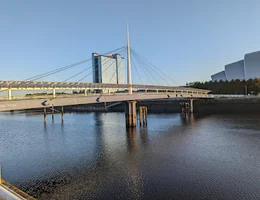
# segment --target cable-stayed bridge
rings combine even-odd
[[[44,122],[46,122],[46,112],[47,108],[51,108],[54,120],[54,111],[61,112],[63,122],[63,106],[109,102],[125,102],[125,119],[127,127],[136,127],[136,104],[138,100],[173,99],[189,100],[189,104],[188,109],[191,114],[193,111],[193,100],[202,98],[204,99],[211,98],[208,90],[196,89],[192,88],[171,86],[174,82],[171,77],[161,69],[155,66],[137,52],[130,47],[129,34],[127,30],[127,46],[102,54],[107,56],[103,60],[104,69],[96,68],[93,64],[86,68],[79,70],[77,67],[94,60],[92,58],[84,60],[56,69],[22,80],[0,80],[0,111],[8,111],[29,109],[42,108],[44,112]],[[120,74],[118,73],[120,64],[124,59],[120,59],[120,63],[116,63],[117,68],[111,70],[117,60],[111,61],[110,54],[120,55],[127,57],[127,84],[118,82]],[[99,76],[110,70],[110,77],[106,77],[106,81],[96,82],[93,77],[93,82],[85,80],[89,77],[96,75],[99,69]],[[74,70],[68,73],[71,75],[62,81],[47,81],[51,76],[70,70]],[[143,107],[140,110],[140,122],[147,124],[146,115],[147,117],[147,108]],[[136,74],[132,75],[132,63]],[[187,102],[184,107],[182,103],[182,109],[187,109]],[[61,105],[61,111],[54,108]],[[23,199],[18,194],[16,199]],[[11,191],[5,190],[4,195]],[[1,172],[0,174],[0,186],[1,184]],[[21,95],[16,95],[18,91]],[[100,65],[101,60],[97,61]],[[115,82],[115,76],[117,81]],[[14,194],[13,190],[11,193]]]
[[[211,98],[208,90],[196,89],[192,88],[171,86],[174,82],[168,74],[161,69],[152,64],[140,54],[131,48],[128,35],[127,47],[122,47],[101,55],[107,55],[103,61],[104,68],[99,72],[101,75],[111,68],[116,61],[111,62],[110,56],[113,52],[117,55],[127,56],[127,84],[119,84],[114,82],[116,75],[118,79],[118,69],[114,69],[106,83],[95,83],[85,80],[95,74],[98,69],[93,66],[93,64],[86,68],[85,65],[83,71],[76,68],[93,60],[91,58],[84,60],[28,78],[24,80],[15,80],[11,81],[5,80],[0,80],[0,111],[16,110],[38,108],[44,108],[52,106],[64,106],[71,105],[88,104],[106,102],[127,102],[126,111],[126,121],[132,121],[129,126],[135,126],[136,101],[141,100],[173,98],[186,100],[188,99]],[[52,76],[70,70],[74,71],[68,73],[71,75],[62,81],[45,81]],[[134,82],[138,82],[138,84],[133,84],[132,75],[132,65],[134,69]],[[16,96],[17,91],[23,94]],[[120,62],[124,62],[122,58]],[[143,83],[148,80],[149,82]]]

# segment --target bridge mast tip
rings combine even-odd
[[[131,57],[130,53],[131,55],[130,50],[131,52],[130,43],[130,37],[128,23],[126,20],[126,24],[127,40],[127,84],[129,84],[129,94],[132,94],[132,80],[131,65]]]

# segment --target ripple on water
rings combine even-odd
[[[32,195],[40,199],[192,199],[260,199],[260,172],[259,167],[260,159],[259,155],[260,149],[260,116],[251,115],[243,116],[223,115],[203,116],[186,119],[182,119],[179,114],[148,114],[148,127],[126,130],[123,113],[89,113],[73,114],[65,114],[65,123],[61,124],[57,115],[53,124],[49,115],[46,127],[42,124],[42,115],[18,114],[0,114],[0,161],[3,165],[3,175],[5,179]]]

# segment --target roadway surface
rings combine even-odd
[[[0,102],[0,111],[20,110],[38,108],[42,108],[46,106],[48,107],[53,105],[56,106],[63,106],[74,105],[89,104],[107,102],[116,102],[136,100],[141,100],[164,99],[177,99],[181,98],[184,99],[191,98],[195,99],[200,98],[206,99],[207,98],[212,98],[208,94],[204,93],[203,94],[193,93],[194,94],[184,93],[180,94],[174,93],[135,93],[133,94],[118,94],[98,96],[73,97],[61,98],[49,98],[43,99],[21,100],[9,100]],[[46,100],[45,106],[41,104]]]

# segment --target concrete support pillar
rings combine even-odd
[[[46,124],[46,113],[47,115],[46,107],[44,107],[44,124]]]
[[[185,102],[181,102],[180,104],[181,110],[182,115],[185,116],[186,116],[189,111],[189,103]]]
[[[181,113],[184,114],[185,114],[185,103],[183,102],[180,103]]]
[[[125,105],[125,115],[126,127],[136,127],[136,103],[138,102],[134,101],[127,101]]]
[[[190,99],[189,106],[189,112],[192,113],[194,112],[193,107],[193,99]]]
[[[64,121],[64,109],[62,105],[61,110],[61,118],[63,124]]]
[[[53,98],[57,97],[56,96],[56,91],[54,87],[53,92]]]
[[[110,89],[108,89],[108,93],[110,96]]]
[[[147,107],[144,106],[140,106],[139,109],[139,116],[140,126],[147,126]]]
[[[54,105],[52,103],[52,121],[54,121]]]
[[[87,89],[85,87],[84,92],[84,96],[87,96]]]
[[[12,93],[11,89],[8,89],[8,100],[12,100]]]

